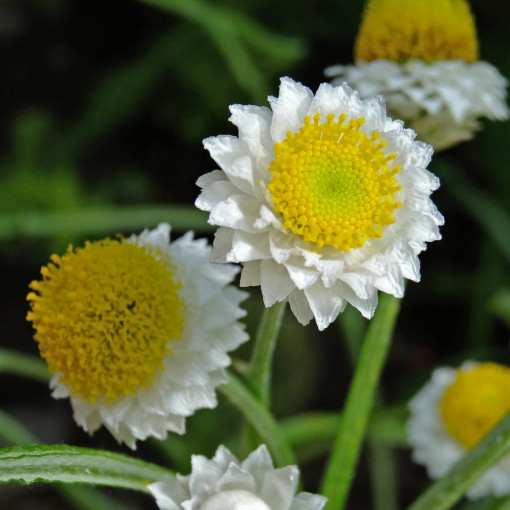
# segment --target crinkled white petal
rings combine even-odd
[[[433,151],[431,146],[415,140],[416,132],[404,127],[402,121],[389,119],[382,98],[360,99],[358,93],[345,84],[337,87],[323,83],[315,95],[305,86],[287,77],[281,79],[279,96],[269,98],[271,109],[233,105],[231,119],[240,131],[238,137],[221,136],[206,139],[203,144],[222,169],[201,177],[196,183],[203,189],[196,202],[197,207],[210,212],[209,223],[220,226],[216,233],[212,255],[214,262],[237,262],[243,265],[241,286],[261,286],[265,306],[287,299],[299,322],[306,325],[313,316],[320,330],[326,328],[350,302],[365,316],[370,318],[376,309],[378,289],[400,298],[404,292],[404,279],[419,281],[420,277],[418,254],[426,248],[426,243],[440,239],[439,226],[443,224],[443,218],[430,199],[430,195],[439,185],[439,180],[427,170]],[[327,245],[321,249],[284,227],[282,214],[276,212],[268,185],[272,177],[268,169],[274,154],[274,145],[285,139],[289,131],[296,132],[303,126],[305,116],[313,117],[319,111],[323,122],[328,114],[350,118],[365,117],[361,130],[369,135],[376,131],[387,146],[381,150],[388,154],[393,153],[397,156],[390,164],[402,168],[395,176],[402,189],[397,194],[402,205],[393,212],[395,222],[384,227],[382,238],[372,240],[360,248],[344,252]],[[251,161],[251,178],[247,173],[248,165],[241,162]]]
[[[415,396],[409,403],[411,414],[407,424],[408,440],[412,448],[412,457],[416,462],[425,466],[430,477],[435,479],[442,478],[467,452],[465,447],[450,435],[443,422],[440,411],[440,403],[445,391],[456,379],[456,368],[442,367],[434,371],[430,380]],[[500,496],[510,494],[510,455],[507,456],[487,470],[467,492],[467,496],[473,499],[489,495]],[[466,362],[461,366],[461,370],[470,368],[478,364],[473,362]]]
[[[162,224],[153,230],[145,230],[138,236],[132,236],[129,241],[156,248],[169,255],[181,285],[179,292],[184,302],[185,313],[183,330],[180,339],[168,339],[172,352],[163,361],[164,369],[158,372],[148,387],[135,390],[135,394],[107,403],[103,398],[91,403],[78,396],[72,396],[66,387],[58,381],[60,374],[55,374],[50,384],[55,398],[70,398],[75,420],[82,428],[91,434],[104,424],[118,441],[136,449],[136,439],[143,440],[150,436],[165,439],[168,430],[181,434],[185,432],[185,418],[201,408],[214,408],[217,404],[215,389],[228,380],[224,369],[231,364],[228,352],[235,349],[248,338],[243,326],[237,320],[246,314],[238,305],[248,296],[230,284],[240,270],[236,266],[210,263],[211,248],[204,239],[194,240],[191,231],[170,244],[170,225]]]
[[[446,149],[462,141],[470,139],[479,128],[479,119],[506,120],[509,115],[506,99],[507,80],[493,66],[486,62],[465,63],[459,60],[449,60],[427,63],[420,60],[412,60],[402,64],[383,59],[346,66],[339,65],[326,68],[326,76],[333,77],[332,84],[340,84],[345,82],[357,89],[362,97],[380,95],[385,99],[389,114],[404,120],[406,124],[417,132],[420,139],[433,145],[436,150]]]
[[[199,456],[192,456],[192,470],[189,476],[177,475],[175,479],[166,480],[148,485],[149,491],[153,494],[160,509],[165,510],[285,510],[322,510],[327,500],[323,496],[302,492],[296,495],[299,476],[299,470],[295,465],[275,469],[267,448],[263,444],[240,463],[225,446],[221,445],[212,459]]]

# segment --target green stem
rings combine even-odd
[[[229,371],[229,382],[223,385],[218,388],[242,413],[250,424],[265,443],[271,452],[276,465],[282,467],[291,464],[297,464],[294,455],[284,436],[279,428],[277,423],[267,409],[246,385],[236,376]]]
[[[345,505],[356,467],[369,416],[372,408],[381,372],[390,346],[393,329],[400,309],[400,300],[385,294],[381,294],[379,304],[375,315],[371,322],[363,344],[359,360],[346,402],[343,418],[326,472],[321,492],[328,498],[328,510],[341,510]]]
[[[265,309],[256,334],[254,344],[252,355],[247,376],[247,379],[254,392],[259,396],[262,402],[268,405],[270,400],[270,393],[271,371],[274,352],[286,304],[286,302],[281,302],[273,305],[272,307]]]
[[[202,232],[212,231],[213,227],[207,224],[207,214],[191,206],[134,206],[132,207],[100,207],[66,211],[57,213],[51,212],[23,212],[0,215],[0,240],[23,237],[47,237],[59,234],[110,234],[120,232],[137,230],[155,226],[161,222],[169,222],[175,230],[194,230]]]
[[[398,510],[397,485],[397,475],[394,456],[394,452],[386,445],[370,439],[368,443],[369,468],[371,481],[372,495],[372,501],[374,510]]]
[[[510,414],[508,414],[477,446],[468,453],[442,478],[436,482],[411,505],[408,510],[445,510],[452,507],[478,478],[492,465],[510,452]]]
[[[48,383],[51,377],[46,364],[40,359],[5,349],[0,349],[0,373],[10,373],[30,378],[44,383]]]

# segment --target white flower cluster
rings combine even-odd
[[[412,449],[412,457],[414,461],[425,466],[430,477],[436,479],[443,477],[469,451],[457,439],[452,436],[445,425],[440,409],[440,404],[446,391],[458,377],[459,371],[468,371],[479,365],[474,362],[466,362],[458,369],[447,367],[441,367],[434,370],[430,380],[413,398],[409,404],[411,414],[407,424],[408,439]],[[467,497],[474,499],[489,495],[500,496],[510,494],[510,456],[507,455],[490,468],[467,490]]]
[[[313,510],[321,510],[327,501],[323,496],[302,492],[296,495],[299,476],[299,469],[295,466],[287,466],[283,468],[275,469],[267,448],[262,445],[241,462],[224,446],[220,446],[211,460],[201,456],[192,456],[192,473],[188,476],[177,475],[176,479],[171,479],[151,484],[147,487],[155,497],[160,510]]]
[[[446,149],[462,141],[471,139],[480,126],[479,119],[504,120],[508,118],[509,112],[505,101],[507,81],[493,65],[483,61],[468,63],[458,60],[435,61],[430,63],[416,59],[401,63],[383,59],[366,62],[358,62],[354,65],[334,65],[325,70],[326,76],[333,78],[332,84],[339,85],[344,82],[357,89],[363,99],[379,95],[383,96],[389,113],[392,117],[403,119],[407,126],[417,131],[419,139],[431,144],[437,150]]]
[[[220,226],[216,234],[212,255],[215,262],[242,262],[241,286],[261,285],[265,307],[287,299],[299,323],[306,324],[314,317],[320,331],[326,328],[350,302],[366,317],[370,318],[376,309],[378,290],[400,297],[404,295],[404,278],[419,282],[420,276],[418,254],[425,249],[427,243],[441,238],[438,228],[444,220],[428,196],[439,186],[439,180],[426,169],[432,154],[432,147],[414,140],[414,131],[404,128],[403,123],[387,117],[383,101],[379,97],[361,101],[358,94],[346,85],[335,87],[323,83],[315,95],[306,87],[288,78],[282,78],[279,97],[269,97],[270,107],[231,105],[231,122],[239,129],[239,136],[219,136],[206,139],[204,145],[221,169],[202,176],[197,183],[203,190],[196,202],[196,207],[210,212],[209,223]],[[282,215],[276,212],[274,201],[268,188],[273,176],[268,170],[274,158],[275,145],[286,139],[289,133],[299,133],[307,117],[311,118],[318,113],[323,123],[329,114],[337,118],[345,114],[347,123],[352,119],[365,119],[359,131],[368,137],[376,134],[385,147],[380,150],[394,158],[390,164],[401,169],[395,176],[400,191],[395,194],[401,205],[395,210],[393,223],[384,227],[381,237],[369,240],[361,247],[345,251],[327,245],[321,248],[285,227]]]
[[[70,398],[76,422],[91,434],[104,424],[116,439],[136,448],[136,439],[143,440],[150,436],[164,440],[168,430],[181,434],[185,433],[185,420],[199,408],[215,408],[217,404],[215,388],[228,380],[224,369],[232,363],[227,352],[235,349],[249,338],[238,319],[246,314],[238,305],[248,296],[230,284],[238,271],[233,265],[215,265],[209,261],[211,248],[205,239],[194,240],[191,232],[173,242],[169,243],[170,229],[169,224],[161,224],[155,229],[131,237],[131,242],[152,247],[169,256],[181,285],[179,292],[185,304],[184,326],[180,339],[170,339],[172,352],[163,359],[163,369],[158,371],[149,387],[136,389],[134,394],[109,402],[104,397],[92,403],[79,396],[71,394],[66,386],[59,382],[60,374],[54,374],[51,383],[54,398]]]

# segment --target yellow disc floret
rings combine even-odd
[[[453,437],[468,449],[474,447],[510,410],[510,369],[495,363],[482,363],[471,368],[459,369],[455,380],[445,391],[440,404],[440,410],[445,427]]]
[[[50,372],[62,374],[59,380],[73,394],[93,403],[103,396],[107,401],[117,400],[126,395],[134,395],[135,389],[148,387],[159,369],[163,369],[163,359],[170,353],[169,342],[180,337],[183,326],[184,304],[178,293],[180,285],[168,256],[151,247],[124,241],[107,239],[99,242],[86,243],[85,247],[74,250],[71,246],[63,256],[53,255],[49,264],[41,269],[42,280],[31,282],[28,297],[32,309],[27,316],[36,330],[35,336],[42,357],[46,359]]]
[[[400,62],[410,59],[421,59],[427,62],[460,59],[471,63],[478,59],[478,43],[474,21],[469,6],[465,0],[368,0],[355,45],[355,61],[371,61],[377,59],[387,59]]]
[[[275,144],[275,158],[268,169],[274,176],[268,186],[274,203],[275,212],[283,214],[284,227],[306,240],[315,243],[319,250],[326,245],[344,251],[363,246],[369,240],[382,237],[383,228],[394,222],[392,212],[402,204],[394,196],[400,189],[395,176],[400,169],[397,165],[390,169],[388,163],[395,158],[395,154],[387,154],[382,150],[386,143],[379,140],[379,132],[368,136],[359,129],[364,123],[364,118],[354,119],[347,122],[344,114],[336,121],[334,115],[328,115],[326,122],[320,123],[320,116],[317,112],[312,120],[307,116],[300,131],[296,133],[289,132],[283,142]]]

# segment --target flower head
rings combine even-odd
[[[417,0],[410,2],[403,0],[368,0],[355,44],[355,61],[367,61],[386,59],[398,62],[416,58],[429,62],[460,59],[466,62],[472,62],[478,59],[478,41],[473,16],[466,0]]]
[[[494,67],[487,63],[478,61],[478,42],[473,17],[466,0],[419,0],[412,2],[404,0],[368,0],[355,46],[355,66],[333,66],[325,70],[327,75],[335,78],[332,83],[336,84],[346,81],[358,90],[363,98],[379,94],[385,98],[390,114],[405,121],[409,126],[417,131],[420,139],[432,144],[437,149],[443,149],[470,138],[479,127],[478,119],[483,118],[505,120],[509,115],[505,100],[507,82]]]
[[[76,249],[70,247],[64,256],[51,256],[52,262],[41,269],[43,280],[31,282],[28,298],[32,307],[27,316],[36,330],[35,338],[53,376],[51,383],[54,398],[70,398],[76,422],[91,434],[104,424],[116,438],[134,448],[136,439],[151,437],[165,438],[167,430],[184,433],[185,418],[200,408],[216,406],[215,387],[227,381],[224,369],[230,362],[227,352],[239,346],[248,337],[236,320],[245,314],[238,306],[246,294],[228,285],[237,272],[236,267],[214,265],[209,262],[210,250],[205,240],[193,240],[191,232],[169,244],[170,225],[160,224],[158,228],[127,239],[97,241]]]
[[[239,128],[239,137],[219,136],[206,139],[204,144],[221,169],[201,177],[196,183],[204,189],[196,202],[197,207],[210,212],[209,222],[218,226],[212,256],[216,262],[242,262],[241,286],[260,285],[266,308],[279,301],[289,300],[292,311],[303,325],[314,317],[320,330],[328,326],[349,302],[370,318],[377,306],[377,289],[401,297],[404,291],[404,277],[419,281],[419,262],[417,256],[426,246],[426,242],[440,239],[438,227],[444,221],[428,197],[440,182],[425,169],[432,154],[431,146],[413,141],[415,133],[387,117],[384,105],[380,98],[361,101],[357,93],[345,85],[338,87],[322,84],[315,95],[307,88],[289,78],[282,78],[279,97],[270,97],[271,110],[263,107],[231,105],[231,121]]]
[[[225,446],[220,446],[211,460],[201,456],[192,456],[192,473],[188,476],[177,475],[177,478],[151,484],[147,487],[155,497],[160,510],[195,509],[212,510],[321,510],[327,501],[323,496],[302,492],[295,495],[300,471],[294,466],[275,469],[266,447],[262,445],[240,463]]]
[[[410,402],[411,416],[407,424],[409,441],[413,449],[413,459],[426,467],[431,478],[439,478],[446,474],[451,468],[465,453],[476,445],[510,410],[510,368],[494,363],[482,363],[466,362],[458,369],[443,367],[435,370],[430,381]],[[491,494],[498,496],[510,494],[510,459],[508,455],[492,467],[468,490],[467,494],[471,499]]]

